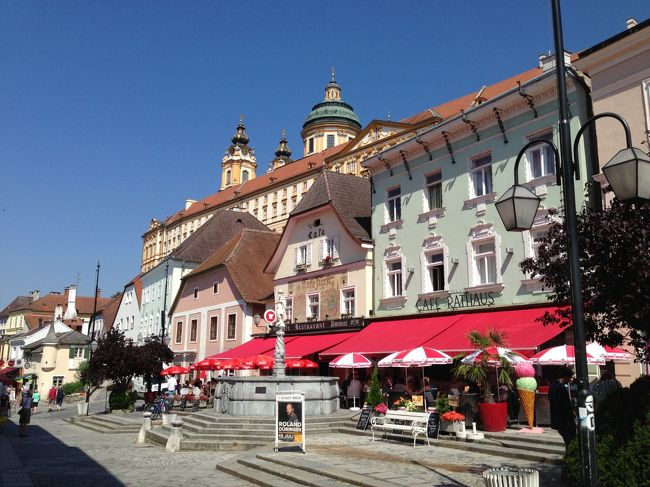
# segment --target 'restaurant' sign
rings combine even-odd
[[[316,331],[325,331],[350,329],[350,330],[363,328],[364,324],[364,318],[350,318],[348,319],[341,319],[317,321],[312,321],[297,323],[285,323],[285,333],[307,332]]]
[[[495,300],[494,293],[490,291],[488,292],[449,292],[446,298],[433,297],[431,298],[421,298],[416,301],[416,309],[420,312],[453,311],[458,309],[480,307],[489,307],[494,306]]]

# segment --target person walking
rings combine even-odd
[[[32,414],[36,414],[37,409],[40,399],[40,394],[36,389],[32,395]]]
[[[57,390],[56,386],[53,385],[48,392],[47,398],[48,400],[48,412],[52,412],[54,408],[56,400]]]
[[[62,386],[58,386],[57,388],[56,395],[56,410],[57,412],[61,411],[61,407],[65,396]]]
[[[550,387],[548,395],[550,406],[551,428],[557,430],[562,437],[566,447],[576,436],[577,430],[569,392],[569,384],[573,376],[573,371],[565,366],[560,371],[557,381]]]
[[[30,423],[32,407],[32,395],[31,390],[26,391],[28,392],[23,392],[20,403],[19,416],[19,437],[27,437],[27,425]]]
[[[16,409],[17,408],[16,399],[16,391],[15,387],[9,387],[8,390],[9,401],[9,405],[8,416],[11,417],[12,411],[12,409]]]

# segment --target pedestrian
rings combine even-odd
[[[16,409],[17,405],[16,404],[16,391],[15,387],[9,387],[8,391],[9,399],[9,405],[8,416],[11,417],[12,411],[12,409]]]
[[[569,392],[569,385],[573,376],[573,371],[567,367],[563,367],[560,371],[556,382],[550,387],[548,395],[550,406],[551,424],[551,428],[557,430],[562,437],[567,447],[577,434],[577,429]]]
[[[30,423],[32,407],[32,394],[30,390],[26,391],[28,392],[23,392],[20,403],[19,416],[19,437],[27,437],[27,425]]]
[[[61,411],[61,407],[65,396],[62,386],[58,386],[57,388],[56,397],[56,410],[57,412]]]
[[[599,382],[593,386],[593,396],[596,406],[602,403],[609,394],[622,387],[619,381],[615,379],[610,371],[606,371],[601,374]]]
[[[7,420],[9,413],[9,397],[7,389],[4,384],[5,383],[0,382],[0,430],[1,432]]]
[[[36,412],[40,399],[40,394],[37,390],[33,392],[32,399],[32,414],[36,414]]]
[[[52,384],[52,386],[48,392],[47,398],[48,400],[48,412],[52,412],[54,408],[56,400],[57,390],[56,386]]]

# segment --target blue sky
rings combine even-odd
[[[252,145],[257,150],[258,172],[265,171],[284,127],[295,156],[301,156],[299,132],[311,106],[321,100],[333,64],[346,101],[350,102],[364,125],[374,118],[400,119],[535,66],[539,54],[553,49],[549,1],[444,2],[395,1],[280,1],[79,1],[33,2],[25,0],[0,2],[0,307],[35,288],[44,293],[78,282],[82,295],[93,295],[95,262],[101,261],[100,287],[104,296],[116,292],[140,270],[141,237],[152,217],[164,218],[182,207],[186,198],[203,198],[219,189],[219,163],[242,113]],[[628,16],[641,21],[650,17],[648,0],[576,1],[562,2],[566,49],[582,50],[623,30]]]

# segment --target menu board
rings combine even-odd
[[[433,412],[429,414],[427,425],[427,438],[438,438],[440,427],[440,414],[437,412]]]
[[[363,410],[361,411],[359,419],[357,423],[356,428],[358,430],[366,430],[368,426],[370,420],[371,408],[367,407],[369,408],[363,408]]]
[[[305,449],[304,399],[304,392],[298,391],[289,391],[276,394],[276,423],[275,446],[274,450],[277,452],[280,445],[285,446],[289,446],[300,445],[304,453]]]

